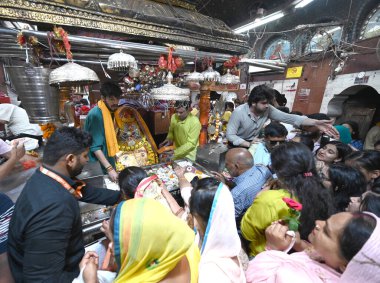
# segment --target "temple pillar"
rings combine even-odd
[[[211,85],[214,83],[209,81],[205,81],[201,83],[200,94],[199,109],[200,107],[200,115],[199,117],[201,125],[202,126],[199,138],[199,145],[203,145],[207,143],[207,138],[208,134],[207,130],[209,118],[210,106],[210,93]]]

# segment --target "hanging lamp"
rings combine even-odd
[[[119,53],[112,54],[108,59],[107,65],[107,69],[115,71],[125,71],[129,68],[132,67],[137,69],[137,64],[135,58],[131,55],[124,53],[121,49]]]
[[[57,68],[50,73],[49,80],[49,85],[60,86],[76,86],[89,85],[94,84],[99,82],[99,79],[96,73],[92,70],[86,67],[80,65],[73,62],[69,62]]]
[[[220,77],[221,77],[219,72],[215,71],[212,67],[213,66],[209,66],[207,70],[201,73],[203,74],[205,82],[206,81],[212,81],[216,82],[220,81]]]
[[[185,82],[186,80],[187,84],[191,91],[199,91],[200,87],[200,82],[204,81],[204,76],[200,73],[196,71],[197,56],[196,58],[195,56],[194,65],[194,71],[189,74],[185,77]]]
[[[188,82],[195,82],[200,83],[198,82],[204,81],[204,76],[200,73],[196,71],[197,56],[196,58],[195,56],[194,65],[194,71],[190,73],[190,74],[185,77],[185,81]]]
[[[227,73],[220,78],[220,83],[225,85],[232,84],[239,84],[240,82],[240,78],[238,76],[230,74],[230,69],[227,69]]]
[[[151,97],[156,100],[172,100],[177,101],[175,100],[184,101],[189,101],[190,99],[190,90],[188,89],[180,88],[172,84],[173,77],[171,72],[169,71],[166,77],[168,83],[163,85],[162,87],[157,88],[153,88],[151,91]]]
[[[204,75],[203,77],[202,73],[196,72],[194,69],[194,71],[190,73],[190,74],[185,77],[185,81],[188,82],[199,82],[204,81]]]

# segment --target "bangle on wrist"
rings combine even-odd
[[[110,166],[106,167],[106,171],[109,172],[113,170],[113,169],[112,165],[108,165]]]

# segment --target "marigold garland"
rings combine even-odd
[[[40,127],[43,133],[43,138],[46,140],[50,138],[50,137],[54,132],[56,128],[54,124],[52,123],[49,123],[45,124],[40,124]]]
[[[222,122],[221,122],[219,113],[216,114],[215,125],[215,130],[214,134],[209,137],[210,141],[217,141],[219,136],[220,127],[222,124]]]

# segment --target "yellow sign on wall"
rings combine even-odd
[[[300,67],[291,67],[287,69],[286,78],[297,78],[301,77],[303,69],[303,66],[298,66]]]

